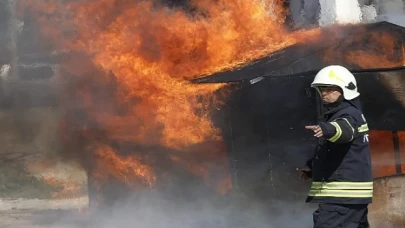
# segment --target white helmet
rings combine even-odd
[[[357,90],[357,83],[355,78],[353,74],[349,70],[344,67],[337,65],[332,65],[326,67],[319,71],[315,77],[313,83],[312,81],[311,87],[316,88],[320,92],[317,87],[322,86],[330,86],[332,85],[340,87],[342,89],[344,98],[347,100],[351,100],[359,96],[361,94]]]

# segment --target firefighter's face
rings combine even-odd
[[[342,94],[341,90],[339,87],[329,86],[327,87],[320,87],[318,88],[322,99],[323,103],[333,103],[337,101]]]

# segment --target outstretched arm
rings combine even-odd
[[[307,129],[313,130],[315,134],[314,136],[320,138],[318,137],[322,137],[330,141],[336,143],[346,143],[352,141],[356,133],[354,126],[355,121],[349,116],[345,116],[330,122],[319,122],[318,125],[312,126],[306,126]]]

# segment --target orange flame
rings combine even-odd
[[[41,181],[53,187],[54,189],[51,196],[54,199],[62,199],[75,198],[83,196],[86,194],[86,185],[85,180],[78,179],[73,176],[67,177],[57,171],[57,162],[49,158],[45,159],[36,161],[25,162],[25,168],[31,173],[35,176]],[[63,169],[66,170],[66,168]]]
[[[352,50],[347,57],[350,62],[354,63],[363,68],[386,68],[395,67],[401,64],[397,61],[401,59],[396,56],[395,57],[393,52],[396,40],[393,35],[386,33],[372,33],[369,42],[372,43],[374,48],[370,50],[362,47],[357,50]]]
[[[402,44],[400,48],[398,48],[398,34],[394,34],[389,31],[379,30],[370,32],[364,28],[358,28],[357,26],[355,32],[351,26],[346,26],[347,30],[353,32],[349,36],[341,37],[333,37],[328,39],[334,45],[327,49],[324,59],[325,63],[351,65],[350,67],[356,66],[361,68],[372,69],[405,66],[403,55]],[[338,30],[344,27],[339,28],[335,28]]]
[[[43,176],[42,181],[52,186],[60,189],[61,190],[52,193],[52,198],[55,199],[60,199],[77,198],[85,195],[84,187],[83,184],[72,180],[65,180],[59,179],[55,177],[44,177]]]
[[[224,194],[231,188],[225,149],[219,151],[216,145],[223,144],[220,130],[211,122],[210,113],[214,105],[219,106],[216,93],[226,85],[194,85],[188,81],[197,77],[232,68],[295,44],[319,40],[321,33],[319,29],[294,32],[288,32],[284,27],[286,11],[281,0],[213,0],[191,1],[192,12],[156,5],[151,1],[103,0],[73,1],[63,4],[56,0],[20,0],[21,9],[30,9],[41,25],[42,32],[56,49],[67,49],[90,57],[92,62],[102,73],[96,73],[83,63],[72,64],[65,61],[64,68],[73,74],[78,83],[69,94],[64,102],[71,117],[80,108],[88,117],[85,127],[77,126],[81,133],[73,130],[75,123],[68,123],[65,138],[84,137],[90,152],[98,161],[93,175],[101,180],[109,175],[135,186],[139,181],[151,186],[159,179],[156,169],[146,157],[151,156],[150,151],[165,148],[169,159],[212,184]],[[347,46],[353,45],[354,49],[342,51],[339,46],[330,48],[324,60],[331,63],[348,62],[363,67],[391,67],[399,62],[393,54],[395,38],[388,33],[374,33],[367,40],[375,46],[367,46],[360,31],[343,42]],[[130,143],[139,147],[125,156],[110,144],[117,143]],[[213,181],[213,173],[222,173],[222,181]],[[210,162],[215,162],[221,171],[214,171]],[[205,154],[200,162],[190,157],[200,157]],[[387,58],[381,58],[381,52],[388,53]],[[107,99],[100,102],[100,93]],[[71,100],[78,100],[72,109]],[[69,153],[86,151],[81,148]],[[330,37],[326,40],[337,40],[339,37]],[[205,144],[204,149],[198,147]],[[82,160],[84,155],[78,154]],[[107,78],[110,73],[113,77]]]
[[[123,158],[117,155],[115,151],[111,148],[103,145],[99,145],[98,149],[94,149],[98,162],[98,167],[97,172],[93,174],[98,180],[102,180],[109,177],[105,174],[112,176],[121,181],[128,184],[133,187],[139,184],[140,181],[145,180],[147,185],[151,186],[155,183],[156,177],[155,177],[151,168],[141,163],[139,159],[134,156],[130,156],[126,158]]]
[[[131,182],[139,178],[149,185],[154,183],[156,178],[154,170],[142,157],[122,156],[107,143],[112,142],[131,143],[145,147],[157,145],[176,151],[170,156],[172,161],[189,169],[193,173],[209,180],[213,170],[209,164],[214,161],[220,161],[216,169],[221,169],[223,180],[219,182],[219,191],[225,193],[230,189],[230,179],[225,150],[218,152],[214,143],[203,151],[195,146],[208,142],[222,142],[220,130],[215,127],[210,118],[210,111],[218,102],[214,93],[225,85],[195,85],[187,81],[199,76],[231,68],[294,44],[308,41],[319,35],[319,30],[313,30],[288,33],[283,26],[286,12],[282,1],[262,0],[243,1],[239,0],[215,0],[191,1],[194,14],[180,9],[170,9],[154,4],[150,1],[122,1],[114,0],[82,1],[60,4],[51,0],[26,1],[22,0],[20,9],[30,9],[40,23],[42,32],[54,45],[55,49],[67,49],[90,56],[93,64],[99,69],[107,74],[112,73],[115,84],[112,101],[105,101],[105,109],[100,109],[101,105],[96,94],[92,94],[90,87],[75,87],[73,93],[77,95],[79,105],[99,128],[107,144],[99,144],[100,139],[92,134],[88,123],[82,133],[92,146],[92,152],[98,160],[97,170],[94,174],[98,179],[108,174],[123,181]],[[104,83],[99,75],[86,73],[87,68],[77,65],[73,68],[64,67],[70,72],[75,71],[79,81],[86,77],[96,88]],[[206,162],[200,163],[180,158],[182,153],[204,154],[216,151]],[[121,108],[111,108],[107,102],[114,103],[113,107]],[[135,154],[143,153],[148,154],[141,149]]]

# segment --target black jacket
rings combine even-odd
[[[372,202],[373,186],[373,180],[368,135],[368,128],[366,120],[362,112],[358,100],[350,101],[345,100],[340,102],[325,113],[319,124],[323,132],[323,138],[321,139],[314,157],[307,164],[312,170],[311,174],[313,182],[309,193],[306,202],[319,203],[360,204],[368,204]]]

